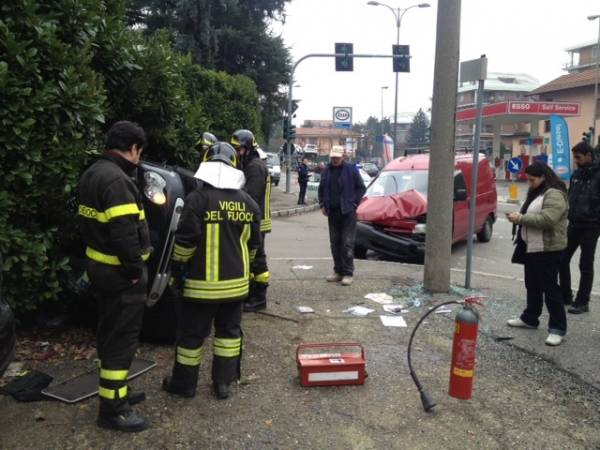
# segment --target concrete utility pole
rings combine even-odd
[[[597,116],[598,92],[598,87],[600,80],[600,15],[590,15],[587,19],[591,21],[598,20],[599,29],[598,30],[598,40],[596,54],[596,74],[594,86],[594,99],[593,110],[592,125],[593,129],[592,134],[590,141],[590,145],[595,148],[597,141],[597,137],[600,136],[600,130],[598,130],[596,126]]]
[[[424,281],[425,289],[431,292],[448,292],[450,287],[450,275],[452,232],[455,125],[456,97],[458,81],[461,0],[439,0],[438,7],[433,97],[431,131],[431,144],[428,191],[428,205]]]

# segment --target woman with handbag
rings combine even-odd
[[[527,197],[520,211],[511,213],[507,217],[510,222],[517,225],[517,243],[513,257],[513,262],[524,263],[525,283],[527,294],[527,305],[520,317],[508,320],[507,325],[514,327],[536,329],[539,324],[539,319],[545,301],[549,314],[548,336],[545,343],[551,346],[560,345],[567,330],[567,322],[561,290],[558,284],[558,275],[562,253],[566,249],[567,239],[566,233],[568,205],[565,185],[552,170],[549,166],[541,162],[536,162],[525,169],[529,185]]]

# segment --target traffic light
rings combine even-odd
[[[284,140],[289,141],[294,140],[296,135],[296,126],[292,124],[289,118],[284,116],[283,121],[283,136]]]
[[[335,56],[335,71],[353,71],[353,57],[347,55],[353,54],[353,43],[335,43],[335,54],[343,54],[346,56]]]
[[[293,115],[298,108],[298,102],[301,100],[294,100],[296,99],[292,100],[292,107],[291,112]]]
[[[591,145],[592,141],[592,135],[593,135],[595,130],[594,127],[589,127],[587,132],[583,132],[582,134],[583,136],[582,140],[587,143]]]
[[[410,72],[410,51],[408,45],[393,45],[393,72]]]

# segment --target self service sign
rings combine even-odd
[[[350,129],[352,125],[352,107],[333,107],[333,119],[335,128],[339,128]]]

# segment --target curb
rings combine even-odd
[[[271,217],[286,217],[294,215],[298,215],[318,210],[320,205],[317,203],[313,205],[300,207],[281,210],[272,212]]]

